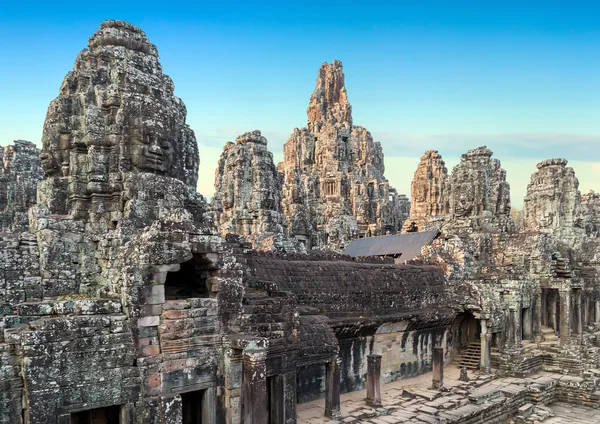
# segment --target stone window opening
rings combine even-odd
[[[336,183],[333,181],[329,181],[331,182],[326,182],[325,185],[324,190],[325,188],[325,195],[330,196],[336,195]]]
[[[208,258],[206,254],[194,254],[194,257],[188,261],[181,264],[179,271],[168,272],[165,282],[165,298],[167,301],[191,298],[209,298],[211,293],[209,279],[217,268],[216,264]]]
[[[81,411],[71,414],[71,424],[120,424],[125,422],[122,418],[122,405],[114,405],[107,407],[99,408]]]

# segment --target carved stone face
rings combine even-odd
[[[137,120],[132,129],[132,133],[130,138],[131,146],[131,159],[133,166],[142,171],[162,174],[166,174],[170,170],[173,160],[173,153],[169,141],[151,129],[144,129]]]
[[[49,146],[44,146],[40,155],[41,164],[44,171],[48,176],[66,176],[69,174],[70,158],[70,154],[72,147],[69,133],[58,133],[55,142],[50,144]]]
[[[469,194],[470,187],[463,186],[463,190],[455,201],[455,205],[454,209],[455,211],[455,215],[459,217],[467,217],[471,214],[473,207],[473,202],[472,195]]]

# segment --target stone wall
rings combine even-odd
[[[131,404],[140,399],[140,371],[134,365],[136,354],[127,316],[123,314],[120,302],[111,300],[66,300],[20,304],[13,315],[3,315],[3,324],[21,322],[4,331],[4,343],[0,343],[0,350],[14,352],[15,356],[7,363],[13,367],[11,389],[6,394],[14,396],[18,385],[14,378],[18,369],[26,388],[24,405],[26,421],[35,423],[56,422],[63,416],[68,417],[72,412],[109,406]],[[14,407],[12,413],[0,414],[0,422],[19,422],[21,415],[21,405],[18,410]]]

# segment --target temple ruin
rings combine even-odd
[[[308,119],[307,126],[301,129],[296,128],[284,147],[284,161],[278,166],[284,177],[282,202],[290,233],[309,248],[326,250],[341,251],[352,238],[398,232],[408,215],[408,199],[397,192],[384,176],[384,159],[381,144],[374,141],[370,133],[364,128],[353,124],[352,109],[347,97],[342,63],[337,60],[330,64],[324,63],[319,70],[315,90],[311,97],[307,111]]]
[[[600,408],[600,195],[580,193],[575,172],[564,158],[540,161],[527,189],[521,226],[511,218],[510,188],[502,164],[485,145],[468,151],[449,174],[438,151],[426,151],[415,172],[410,203],[385,180],[382,148],[366,129],[353,125],[340,61],[322,65],[307,112],[308,126],[294,131],[284,148],[284,161],[276,167],[264,136],[258,130],[246,133],[224,147],[215,175],[215,195],[209,204],[196,190],[200,152],[183,101],[174,95],[174,82],[162,72],[157,49],[140,28],[126,22],[109,20],[92,35],[49,106],[43,129],[41,151],[32,143],[18,140],[0,150],[0,424],[271,424],[305,422],[469,423],[540,422],[551,415],[557,401]],[[395,235],[400,231],[433,233],[405,265],[384,254],[352,257],[338,253],[354,238]],[[402,386],[403,381],[432,372],[431,384],[423,390]],[[343,406],[343,395],[365,389],[366,396],[354,410]],[[298,418],[301,407],[315,402],[319,417],[309,422]]]

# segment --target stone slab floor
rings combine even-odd
[[[506,378],[494,379],[490,376],[469,371],[470,382],[459,381],[459,368],[453,364],[444,369],[444,387],[451,390],[442,394],[438,391],[429,390],[432,376],[431,372],[414,378],[399,380],[382,386],[382,408],[371,408],[365,404],[366,389],[341,395],[341,408],[342,416],[339,421],[333,421],[324,417],[324,399],[297,405],[298,424],[339,423],[393,424],[397,423],[432,424],[440,422],[438,417],[451,419],[504,400],[506,396],[517,396],[524,395],[525,387],[521,384],[526,380],[535,380],[542,385],[550,379],[573,378],[551,373],[542,373],[524,379]],[[600,410],[563,403],[556,403],[544,408],[553,410],[554,416],[543,419],[544,424],[574,423],[579,424],[600,424]],[[477,405],[470,401],[468,397],[480,399],[483,404]],[[407,393],[415,398],[406,397]]]

